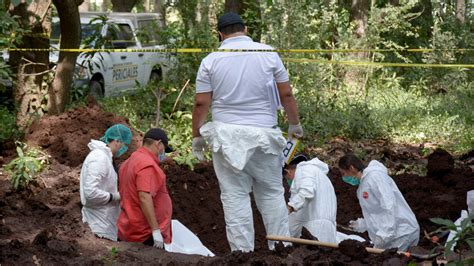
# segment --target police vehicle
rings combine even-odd
[[[154,52],[118,52],[104,51],[91,54],[82,53],[78,56],[75,71],[74,86],[78,87],[88,85],[92,95],[98,98],[112,96],[137,88],[137,84],[145,85],[154,80],[159,80],[165,76],[175,59],[169,54]],[[103,43],[101,49],[160,49],[166,47],[160,44],[158,31],[162,26],[160,22],[160,14],[154,13],[128,13],[118,12],[114,13],[92,12],[80,12],[82,41],[86,40],[91,36],[99,36]],[[57,47],[59,43],[60,33],[59,18],[53,18],[51,40],[53,46]],[[59,53],[50,53],[50,62],[57,62]],[[99,20],[100,16],[107,17],[106,22]],[[81,48],[89,48],[82,44]]]

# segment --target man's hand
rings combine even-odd
[[[206,143],[203,137],[201,136],[197,137],[194,137],[192,143],[192,151],[194,155],[198,160],[203,161],[204,159],[204,150],[206,146]]]
[[[162,238],[161,232],[158,228],[157,230],[154,230],[152,234],[154,242],[154,244],[153,246],[158,248],[163,249],[164,245],[163,236]]]
[[[294,138],[292,137],[301,138],[303,135],[303,129],[300,123],[296,124],[298,125],[291,125],[290,123],[288,130],[288,137],[290,140]]]

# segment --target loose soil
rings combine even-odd
[[[408,259],[391,250],[379,255],[368,254],[363,251],[364,244],[347,241],[341,243],[341,249],[334,249],[295,245],[289,249],[279,245],[275,251],[267,251],[264,226],[254,204],[255,240],[256,251],[249,254],[237,252],[231,253],[226,239],[224,219],[217,180],[211,162],[199,163],[193,171],[170,160],[161,165],[169,178],[167,182],[173,203],[173,218],[179,220],[197,235],[206,246],[218,256],[211,258],[169,253],[136,243],[114,242],[96,238],[81,220],[81,207],[79,195],[79,177],[81,164],[88,152],[87,144],[90,140],[99,138],[107,128],[115,123],[128,123],[124,119],[105,112],[98,106],[92,105],[57,116],[45,117],[33,126],[26,138],[29,145],[39,145],[52,156],[50,168],[41,174],[38,182],[31,185],[29,191],[13,191],[5,173],[0,169],[0,265],[21,264],[89,264],[134,263],[221,265],[226,264],[286,264],[290,265],[329,264],[345,264],[402,265],[408,263]],[[428,220],[434,216],[453,220],[458,218],[461,210],[466,209],[466,192],[474,188],[473,153],[449,159],[450,155],[437,150],[436,156],[422,157],[420,147],[394,145],[383,141],[367,143],[362,146],[353,146],[337,138],[323,147],[304,150],[311,156],[317,156],[331,166],[329,175],[334,185],[338,201],[337,223],[344,226],[351,220],[362,216],[355,192],[356,188],[343,183],[336,162],[338,157],[346,152],[364,150],[367,158],[378,159],[389,168],[393,178],[417,217],[421,230],[419,246],[427,250],[435,246],[424,237],[423,231],[430,232],[438,228]],[[14,147],[0,151],[4,163],[11,159]],[[141,140],[141,135],[134,131],[134,139],[129,150],[134,151]],[[439,167],[443,162],[447,162],[448,167]],[[417,173],[421,169],[430,174]]]

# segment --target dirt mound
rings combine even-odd
[[[97,105],[91,105],[88,107],[81,107],[56,116],[45,116],[31,126],[26,138],[27,143],[39,146],[60,163],[74,167],[82,164],[89,151],[87,145],[91,139],[98,139],[103,136],[107,128],[117,123],[128,125],[128,120],[104,111]],[[137,145],[143,137],[132,129],[133,139],[128,152],[124,154],[121,158],[126,158],[140,145]]]
[[[435,151],[428,156],[427,174],[428,176],[437,177],[443,177],[443,176],[452,172],[454,168],[454,160],[450,153],[442,149],[436,149]]]

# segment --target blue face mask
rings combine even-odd
[[[344,182],[351,185],[356,186],[360,184],[360,179],[357,178],[353,176],[343,176],[342,178]]]
[[[128,146],[124,145],[115,153],[115,157],[119,157],[125,153],[128,149]]]
[[[163,151],[163,153],[160,153],[158,156],[160,162],[164,161],[166,157],[166,155]]]

